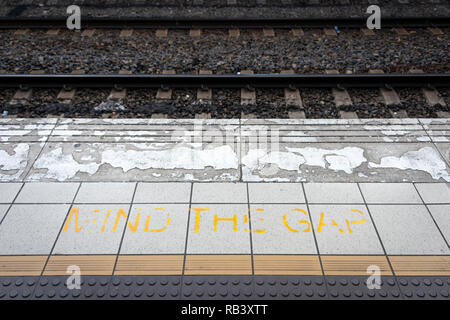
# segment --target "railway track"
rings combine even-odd
[[[181,74],[145,75],[120,74],[114,75],[93,75],[81,74],[59,75],[38,74],[26,75],[0,75],[0,87],[9,92],[9,96],[5,98],[4,116],[42,116],[46,115],[63,116],[73,115],[103,117],[152,117],[245,118],[249,117],[260,118],[356,118],[427,117],[448,117],[447,97],[450,80],[450,74],[426,74],[422,73],[400,74],[392,74],[340,75],[330,70],[328,74],[314,75],[290,74],[261,74],[215,75],[210,74],[190,75]]]
[[[119,17],[111,18],[101,17],[95,18],[89,17],[83,19],[83,28],[121,29],[125,28],[142,29],[157,29],[161,28],[176,29],[213,29],[234,28],[247,29],[276,28],[281,29],[331,27],[338,26],[341,28],[365,28],[367,18],[282,18],[273,19],[261,18],[218,18],[214,19],[206,18],[191,18],[175,17],[171,18],[159,17],[146,18],[138,17],[131,18],[125,17]],[[29,17],[0,17],[0,28],[4,29],[19,28],[43,29],[66,28],[66,17],[44,19]],[[450,27],[450,20],[446,17],[405,17],[383,18],[383,27],[387,28],[402,27],[410,27],[414,28],[423,27]]]

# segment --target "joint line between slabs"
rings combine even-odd
[[[33,162],[28,170],[21,180],[21,182],[25,182],[30,174],[33,168],[35,163],[40,157],[43,151],[46,147],[49,141],[51,136],[52,136],[53,132],[58,125],[60,118],[57,118],[57,119],[53,126],[49,135],[47,135],[47,137],[43,145],[35,159],[34,158]]]
[[[304,184],[302,181],[301,185],[302,191],[304,196],[307,209],[310,221],[311,221],[311,227],[313,232],[313,236],[315,244],[320,265],[322,274],[322,277],[324,281],[327,294],[328,296],[329,294],[328,283],[327,283],[322,261],[320,251],[315,233],[313,221],[306,193],[304,186]]]
[[[384,245],[380,236],[374,220],[372,216],[368,205],[366,201],[363,193],[360,187],[360,183],[358,181],[357,185],[364,202],[370,218],[378,238],[382,248],[387,261],[390,268],[400,294],[404,300],[404,296],[399,284],[397,276],[396,276],[394,268],[392,266],[391,262],[387,253]]]
[[[185,246],[183,258],[182,273],[181,272],[180,287],[180,300],[182,299],[183,279],[184,281],[185,271],[186,261],[189,232],[190,222],[191,210],[192,206],[193,188],[194,184],[195,183],[191,182],[191,186],[189,204],[188,210],[187,225],[186,231]]]
[[[25,184],[24,182],[19,182],[22,184],[19,190],[15,196],[12,202],[10,203],[8,208],[3,217],[0,221],[0,227],[3,222],[17,199],[18,196],[22,190]]]
[[[448,169],[450,166],[450,160],[447,160],[446,157],[445,157],[437,146],[435,142],[430,135],[428,131],[429,130],[433,131],[431,130],[433,129],[426,129],[421,121],[419,121],[419,124],[422,126],[423,130],[426,134],[430,140],[430,144],[431,142],[435,148],[443,159]]]
[[[255,276],[254,267],[254,255],[253,246],[252,235],[251,218],[251,214],[249,196],[249,187],[247,182],[246,185],[247,203],[248,209],[248,213],[249,231],[250,251],[251,258],[252,276],[253,277]]]
[[[47,257],[46,261],[41,271],[38,282],[37,283],[33,290],[32,295],[33,297],[35,292],[35,291],[38,287],[41,279],[43,276],[44,271],[51,257],[57,242],[59,238],[63,228],[71,211],[73,207],[73,203],[75,200],[81,187],[82,183],[81,182],[78,186],[77,191],[76,191],[71,204],[69,207],[63,222],[58,233],[50,251],[50,252]]]
[[[443,239],[446,244],[448,249],[450,249],[449,243],[447,241],[445,237],[438,224],[434,218],[434,217],[431,212],[428,206],[424,201],[415,184],[414,182],[413,185],[417,193],[418,193],[421,200],[424,206],[426,207],[427,211],[429,214],[434,223]]]
[[[134,188],[133,194],[129,208],[127,216],[124,227],[119,245],[119,247],[117,253],[116,258],[111,276],[114,276],[118,260],[120,254],[121,248],[125,236],[126,230],[127,232],[127,227],[130,215],[131,215],[131,211],[136,192],[139,182],[136,182]]]

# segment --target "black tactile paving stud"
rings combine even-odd
[[[443,300],[450,300],[450,277],[420,277],[416,276],[412,277],[408,277],[402,276],[403,277],[398,277],[398,281],[400,289],[405,299],[426,300],[432,300],[436,299]]]
[[[38,282],[39,277],[0,277],[0,300],[27,300],[32,298],[33,292]]]
[[[326,284],[324,278],[321,276],[254,276],[255,286],[255,294],[257,299],[280,300],[292,299],[293,300],[320,299],[328,299]]]
[[[220,300],[224,299],[229,300],[240,300],[255,299],[256,297],[254,287],[254,280],[252,276],[184,276],[183,278],[181,299],[190,300]]]
[[[106,299],[111,276],[81,276],[80,283],[80,289],[68,289],[66,283],[68,276],[42,276],[38,282],[34,294],[34,299],[51,300],[93,300]]]
[[[107,298],[109,299],[128,300],[176,300],[180,298],[181,286],[181,276],[113,276],[111,282]]]
[[[331,299],[349,300],[347,299],[356,300],[390,300],[403,299],[395,277],[391,276],[382,276],[381,279],[380,289],[369,289],[366,283],[368,277],[364,276],[326,276],[327,285],[329,297]]]

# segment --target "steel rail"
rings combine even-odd
[[[0,88],[48,88],[61,87],[69,89],[74,88],[155,88],[238,88],[321,88],[375,88],[384,87],[388,88],[401,87],[450,87],[450,74],[428,74],[340,74],[336,75],[318,74],[251,74],[202,75],[180,74],[176,75],[122,74],[56,74],[52,75],[46,74],[0,74]]]
[[[241,28],[245,29],[262,28],[268,27],[285,29],[290,28],[315,28],[332,27],[337,26],[341,28],[359,28],[366,27],[366,18],[342,18],[336,19],[318,18],[300,19],[284,18],[280,19],[248,18],[224,18],[204,19],[200,18],[196,19],[182,18],[138,18],[123,17],[119,18],[86,17],[82,19],[82,29],[93,28],[122,29],[123,28],[146,29],[162,28],[177,29],[189,29],[193,28],[214,29]],[[66,28],[66,17],[56,18],[5,17],[0,17],[0,29],[22,28],[41,29]],[[450,27],[450,17],[411,17],[389,18],[387,17],[382,19],[382,28],[391,27]]]

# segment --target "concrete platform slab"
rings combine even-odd
[[[306,205],[298,205],[250,204],[250,210],[252,233],[253,254],[317,254],[317,249],[314,241],[314,237],[308,212]]]
[[[394,255],[449,255],[450,251],[442,236],[424,205],[369,205],[369,209],[387,254]]]
[[[52,254],[57,255],[80,254],[78,255],[93,254],[117,254],[126,223],[128,212],[130,205],[115,205],[107,204],[85,205],[77,205],[75,204],[70,211],[59,236]]]
[[[428,209],[429,209],[439,229],[443,235],[447,242],[447,244],[450,244],[450,205],[448,204],[446,205],[428,205]]]
[[[134,203],[189,203],[190,199],[191,189],[191,183],[138,183],[134,199]]]
[[[135,143],[126,144],[122,143],[117,144],[111,143],[48,143],[35,163],[27,178],[28,181],[160,181],[186,181],[199,180],[235,181],[239,179],[238,167],[240,162],[234,145],[194,144],[187,145],[181,144],[174,145],[165,143],[157,144]]]
[[[196,204],[191,207],[187,245],[187,254],[251,254],[249,221],[245,219],[245,215],[248,215],[248,204]]]
[[[0,225],[0,255],[49,255],[68,211],[70,205],[62,204],[45,205],[41,204],[39,205],[13,205]]]
[[[303,191],[301,184],[295,183],[274,183],[266,184],[252,183],[248,183],[249,199],[249,203],[305,203],[305,199]]]
[[[121,183],[113,183],[109,182],[105,183],[97,182],[92,182],[88,183],[82,183],[80,188],[74,201],[74,203],[119,203],[128,204],[132,202],[132,200],[136,185],[136,183],[129,183],[125,182]]]
[[[0,143],[0,181],[13,181],[15,182],[23,180],[45,143],[35,143],[21,142],[19,143]]]
[[[192,203],[248,203],[247,194],[247,188],[246,184],[242,183],[211,183],[205,184],[197,183],[193,185]]]
[[[188,218],[189,214],[189,204],[154,204],[150,205],[134,204],[131,210],[131,214],[129,218],[129,225],[126,229],[120,252],[120,254],[139,254],[143,255],[152,254],[184,254],[185,250]]]
[[[23,184],[21,183],[0,183],[0,203],[12,203],[15,198],[17,195]]]
[[[15,202],[16,203],[72,203],[72,202],[79,187],[79,183],[25,183]]]
[[[0,205],[0,224],[3,219],[5,215],[9,208],[9,205]]]
[[[309,204],[320,203],[324,204],[335,203],[364,203],[361,193],[356,183],[305,183],[304,186],[307,199]]]
[[[421,197],[426,204],[440,203],[442,204],[447,203],[445,204],[450,204],[450,183],[419,183],[415,185]]]
[[[309,207],[320,254],[362,254],[366,255],[371,254],[384,254],[384,252],[368,213],[366,207],[362,205],[339,205],[310,205]]]
[[[409,183],[360,183],[359,185],[364,196],[365,200],[368,204],[373,204],[377,203],[386,204],[411,204],[416,203],[421,205],[422,201],[413,184]]]

